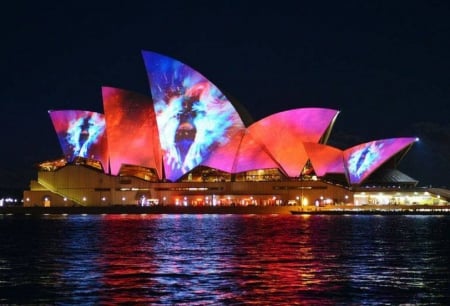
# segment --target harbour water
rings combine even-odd
[[[450,216],[314,215],[132,215],[49,215],[31,216],[2,214],[0,218],[0,304],[116,304],[120,303],[174,305],[231,305],[253,304],[274,305],[324,305],[347,304],[363,305],[386,304],[450,304]]]

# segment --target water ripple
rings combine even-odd
[[[147,215],[49,216],[39,217],[9,216],[0,220],[0,303],[13,304],[114,304],[123,303],[173,305],[239,305],[244,304],[281,305],[321,305],[352,304],[363,305],[386,304],[450,304],[450,240],[448,233],[450,217],[362,216],[332,216],[184,215]]]

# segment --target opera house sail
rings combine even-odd
[[[145,94],[109,87],[102,87],[103,114],[86,110],[50,110],[49,114],[62,150],[62,156],[59,160],[42,162],[39,166],[38,179],[31,182],[30,189],[24,192],[24,205],[51,206],[81,205],[86,206],[123,204],[122,205],[284,205],[290,204],[307,205],[327,203],[355,202],[355,193],[368,186],[400,188],[414,188],[418,182],[398,170],[398,164],[415,141],[415,137],[391,138],[371,141],[346,148],[336,148],[327,144],[340,111],[326,108],[308,107],[281,111],[254,122],[248,120],[242,112],[242,106],[231,100],[214,84],[196,70],[172,58],[153,52],[143,51],[142,55],[149,83],[149,93]],[[378,179],[386,172],[397,174],[397,180]],[[390,201],[407,201],[400,196],[391,196]],[[370,203],[374,199],[368,197],[357,201]]]
[[[161,142],[160,147],[162,152],[166,179],[175,181],[210,157],[215,148],[226,145],[234,135],[245,128],[240,117],[231,103],[218,88],[199,73],[188,66],[170,58],[151,52],[143,52],[143,56],[148,75]]]

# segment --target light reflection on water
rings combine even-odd
[[[30,303],[113,304],[130,302],[144,304],[303,304],[337,304],[423,303],[448,304],[450,300],[450,240],[449,233],[450,217],[372,216],[198,215],[50,215],[41,217],[0,215],[0,303]]]

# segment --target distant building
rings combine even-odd
[[[280,112],[253,122],[240,104],[230,101],[217,87],[198,72],[178,61],[152,52],[143,51],[143,56],[151,88],[151,97],[116,88],[102,87],[104,114],[82,110],[53,110],[49,113],[64,155],[61,159],[39,163],[38,179],[30,183],[30,190],[24,191],[24,206],[173,205],[291,205],[316,206],[338,204],[437,204],[445,200],[436,195],[417,187],[417,181],[400,172],[396,167],[417,139],[410,137],[375,140],[343,150],[326,145],[339,111],[323,108],[301,108]]]

